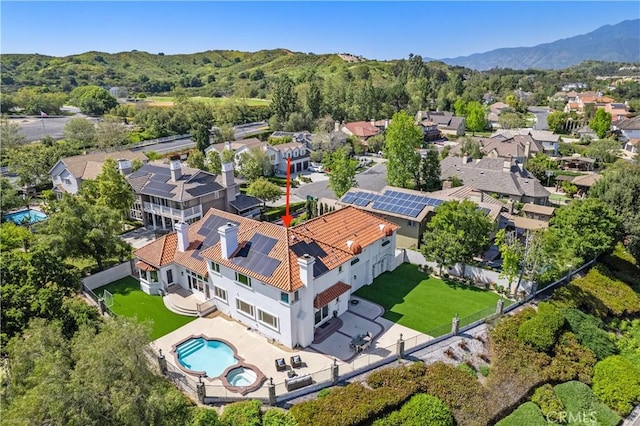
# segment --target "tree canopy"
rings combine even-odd
[[[277,200],[282,194],[280,187],[275,184],[270,182],[263,177],[259,177],[250,184],[247,189],[247,195],[253,196],[261,199],[266,202],[273,202]]]
[[[99,193],[98,204],[106,206],[120,213],[124,218],[134,201],[134,192],[123,174],[118,171],[117,162],[109,157],[104,161],[101,173],[97,176],[96,181],[97,188]]]
[[[604,138],[611,127],[612,117],[610,113],[606,111],[602,108],[598,108],[595,113],[593,117],[589,122],[589,126],[596,134],[600,139]]]
[[[69,102],[73,105],[78,106],[83,113],[93,115],[102,115],[117,106],[118,104],[117,100],[106,90],[100,87],[93,85],[84,86],[78,87],[71,91]]]
[[[406,188],[412,183],[419,174],[420,155],[416,150],[422,145],[422,131],[414,123],[414,119],[403,110],[394,114],[392,119],[386,131],[385,146],[384,150],[385,156],[388,160],[387,167],[387,181],[389,185]]]
[[[330,172],[329,181],[329,186],[337,197],[339,198],[356,184],[355,177],[357,165],[357,161],[349,156],[347,147],[343,147],[331,155],[331,159],[329,165]]]
[[[493,227],[493,223],[473,201],[465,200],[460,202],[453,200],[444,203],[437,207],[434,216],[428,224],[422,239],[422,251],[426,258],[437,262],[441,269],[455,264],[468,262],[476,255],[482,252],[489,243],[489,234]]]

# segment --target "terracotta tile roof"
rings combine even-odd
[[[385,236],[385,232],[398,230],[399,226],[372,214],[350,206],[327,214],[292,229],[266,222],[260,222],[215,209],[210,209],[202,219],[189,227],[188,234],[190,245],[184,253],[177,250],[177,236],[175,232],[166,235],[136,251],[135,256],[150,265],[158,268],[174,262],[203,275],[207,274],[206,258],[230,268],[238,272],[285,291],[292,292],[302,287],[297,260],[302,254],[310,254],[316,257],[316,263],[314,267],[314,278],[343,264],[354,256],[347,245],[347,240],[355,241],[363,248]],[[270,276],[263,275],[238,264],[232,260],[239,250],[229,259],[223,259],[219,241],[209,246],[202,247],[204,237],[197,232],[212,215],[238,224],[238,247],[241,248],[257,234],[274,239],[275,243],[269,252],[262,254],[279,262]]]
[[[139,261],[137,262],[136,263],[136,267],[142,270],[147,271],[155,271],[158,269],[154,267],[143,261]]]
[[[354,122],[346,123],[344,125],[350,133],[358,137],[366,138],[377,135],[380,131],[377,127],[369,122],[363,121]]]
[[[338,282],[327,289],[317,294],[314,299],[314,308],[319,309],[325,306],[338,297],[351,289],[351,286],[346,284],[342,282]]]

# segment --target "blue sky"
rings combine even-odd
[[[286,2],[209,2],[205,1],[187,2],[152,1],[140,2],[116,1],[110,2],[55,2],[7,1],[0,2],[1,22],[1,39],[0,48],[2,53],[35,53],[62,56],[94,50],[112,53],[136,49],[156,53],[189,53],[220,49],[255,51],[263,49],[286,48],[295,51],[321,53],[347,52],[381,60],[407,57],[410,52],[432,58],[455,57],[505,47],[531,46],[592,31],[603,25],[640,18],[640,4],[636,1],[612,2],[553,2],[549,1],[521,2],[483,1],[415,2]]]

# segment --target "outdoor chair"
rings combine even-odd
[[[287,366],[284,358],[280,358],[275,360],[275,366],[277,371],[283,371],[287,369]]]
[[[299,368],[303,366],[303,362],[300,356],[299,355],[295,355],[290,358],[290,361],[292,368]]]

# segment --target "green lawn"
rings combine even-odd
[[[462,323],[464,325],[492,313],[500,296],[498,294],[473,287],[445,281],[428,276],[418,270],[416,265],[402,264],[394,272],[386,272],[375,279],[373,284],[360,288],[354,295],[376,302],[385,308],[383,317],[391,321],[430,335],[442,335],[449,331],[451,321],[456,313],[462,319],[478,312],[478,316]],[[510,302],[505,300],[505,308]]]
[[[95,295],[102,296],[105,289],[113,294],[114,304],[110,309],[117,315],[128,317],[137,317],[137,321],[141,322],[152,321],[152,333],[151,338],[154,340],[194,320],[196,317],[185,316],[176,314],[168,310],[165,306],[160,296],[152,296],[145,293],[141,290],[138,280],[132,277],[126,277],[124,278],[94,290]]]

